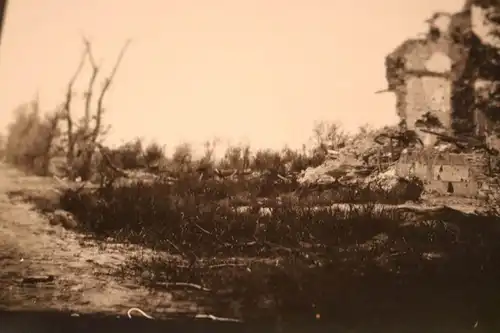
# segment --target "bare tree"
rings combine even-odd
[[[213,177],[216,173],[215,172],[215,150],[220,140],[217,137],[212,140],[208,140],[204,142],[204,153],[202,157],[199,162],[199,166],[197,167],[196,171],[199,175],[200,180],[209,178]]]
[[[315,142],[316,147],[324,149],[333,149],[335,150],[343,147],[350,136],[344,131],[338,123],[322,121],[314,125],[313,132],[313,138]]]
[[[98,77],[101,71],[101,67],[95,60],[91,43],[87,38],[83,37],[84,50],[82,53],[79,63],[75,72],[68,83],[66,91],[66,97],[62,107],[61,116],[66,120],[66,156],[68,167],[71,172],[70,177],[75,177],[79,176],[84,180],[88,180],[91,175],[91,171],[92,159],[99,140],[103,136],[108,132],[109,128],[103,128],[103,117],[105,110],[104,106],[105,98],[113,81],[131,40],[127,40],[120,52],[110,73],[104,78],[101,89],[98,93],[94,109],[93,108],[94,95],[96,91],[95,85]],[[82,70],[87,60],[90,65],[92,70],[84,96],[84,116],[80,121],[76,121],[72,112],[73,104],[73,98],[75,94],[74,87],[76,81]],[[79,161],[78,166],[76,162],[77,157]]]

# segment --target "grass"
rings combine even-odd
[[[103,238],[112,237],[119,241],[138,243],[157,250],[158,255],[151,258],[138,256],[115,273],[137,277],[142,284],[154,289],[167,283],[184,283],[209,289],[209,297],[201,297],[200,302],[213,309],[217,315],[255,320],[285,321],[314,320],[318,317],[354,327],[359,324],[373,325],[389,320],[424,322],[459,322],[464,325],[473,325],[478,319],[484,324],[496,320],[494,307],[500,300],[500,296],[492,291],[500,277],[499,217],[493,216],[474,216],[446,210],[430,215],[379,208],[375,201],[384,201],[379,197],[360,197],[361,205],[348,205],[348,209],[330,208],[319,210],[310,208],[312,203],[321,204],[317,193],[301,199],[291,193],[280,195],[279,190],[265,198],[258,197],[260,187],[241,184],[185,181],[174,185],[138,183],[132,186],[86,191],[67,190],[60,199],[61,208],[72,212],[80,222],[81,231]],[[258,210],[264,204],[275,208],[271,215],[260,214]],[[237,212],[233,206],[244,204],[251,207],[247,212]],[[355,203],[355,199],[347,197],[344,201]],[[176,259],[163,253],[176,254]]]
[[[233,244],[251,241],[260,234],[265,235],[267,241],[291,246],[299,242],[310,242],[333,246],[332,240],[324,237],[333,234],[349,232],[348,228],[356,228],[355,233],[368,232],[364,220],[368,218],[376,224],[394,220],[393,212],[375,212],[375,202],[401,203],[401,201],[365,189],[356,197],[350,195],[356,192],[354,187],[341,189],[336,195],[345,194],[344,198],[339,197],[335,200],[326,200],[322,193],[299,198],[292,193],[279,196],[275,193],[265,198],[257,196],[261,189],[257,186],[249,189],[247,184],[209,181],[208,182],[177,183],[173,185],[165,183],[148,184],[139,182],[131,186],[112,187],[95,192],[67,190],[61,199],[62,208],[73,213],[83,224],[86,230],[105,237],[121,235],[128,240],[147,244],[163,250],[173,250],[167,245],[173,242],[203,255],[220,254],[221,248]],[[346,210],[327,208],[318,211],[312,207],[337,202],[347,203],[364,203],[364,207]],[[272,208],[274,212],[269,216],[263,216],[257,211],[264,206]],[[248,210],[245,214],[234,207],[246,206]],[[341,220],[350,226],[345,228],[342,223],[332,223]],[[203,234],[203,243],[198,242]],[[362,195],[368,192],[372,197]]]

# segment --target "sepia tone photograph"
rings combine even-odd
[[[129,1],[1,0],[0,37],[0,332],[176,331],[363,332],[500,332],[500,0],[343,1],[339,0],[155,0]]]

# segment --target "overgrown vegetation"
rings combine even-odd
[[[237,202],[223,199],[232,188],[227,184],[216,183],[222,188],[189,185],[185,181],[173,184],[141,184],[116,188],[96,194],[83,191],[66,192],[61,204],[81,221],[82,230],[98,237],[141,244],[159,251],[156,257],[138,257],[124,266],[121,274],[138,277],[143,284],[155,289],[169,283],[184,283],[212,290],[209,305],[219,315],[259,320],[282,320],[313,319],[318,315],[326,319],[353,325],[362,316],[366,322],[395,315],[410,321],[408,314],[418,310],[421,320],[442,319],[443,313],[460,313],[467,325],[472,325],[477,320],[490,320],[490,308],[499,300],[498,295],[489,291],[500,277],[498,237],[500,232],[496,215],[479,216],[463,214],[449,209],[422,213],[400,210],[373,203],[342,205],[320,209],[289,199],[266,198],[264,202],[245,202],[251,208],[242,210],[236,208]],[[274,207],[271,213],[263,207]]]

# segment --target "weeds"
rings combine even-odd
[[[151,184],[139,183],[133,186],[110,188],[97,194],[87,191],[68,190],[61,199],[62,208],[71,212],[80,220],[87,231],[107,237],[119,235],[130,241],[145,243],[163,250],[172,250],[172,245],[202,254],[215,255],[233,251],[253,241],[264,241],[281,244],[285,246],[297,246],[300,242],[319,243],[329,246],[335,245],[333,235],[368,232],[374,228],[366,228],[364,221],[369,218],[374,226],[393,223],[397,218],[392,212],[376,211],[374,204],[366,204],[358,209],[353,205],[347,207],[318,209],[309,206],[310,202],[305,202],[267,198],[265,206],[270,207],[268,216],[260,212],[262,205],[249,189],[241,189],[243,193],[251,193],[244,199],[238,195],[239,188],[234,189],[226,184],[214,182],[197,183],[193,186],[187,186],[181,182],[175,185],[160,183]],[[247,212],[240,212],[233,206],[244,201],[250,206]]]
[[[493,215],[480,217],[444,210],[431,216],[387,209],[369,200],[360,200],[361,204],[349,204],[337,207],[312,207],[313,195],[302,201],[292,194],[266,198],[265,206],[272,207],[271,215],[259,212],[263,205],[255,189],[246,184],[231,187],[231,183],[198,182],[186,179],[173,185],[160,183],[111,188],[97,193],[68,190],[61,199],[62,208],[70,211],[80,220],[82,229],[98,237],[112,237],[119,240],[143,244],[160,252],[155,258],[137,258],[123,267],[123,273],[141,276],[142,283],[155,289],[160,285],[206,288],[212,295],[207,302],[223,316],[251,319],[278,318],[289,320],[300,318],[314,318],[319,314],[335,320],[353,320],[360,317],[401,315],[428,302],[426,316],[434,316],[433,311],[445,308],[455,311],[479,311],[499,300],[484,288],[491,288],[500,276],[498,264],[500,249],[497,240],[500,230],[497,226],[499,219]],[[453,301],[456,289],[468,303]],[[234,203],[245,203],[250,207],[243,211],[236,210]],[[172,255],[162,256],[162,250]]]

